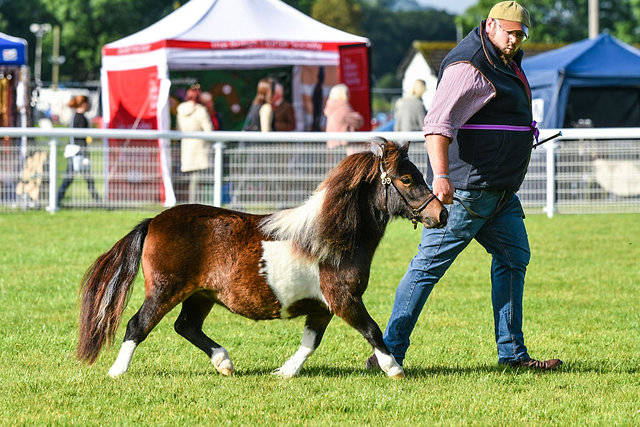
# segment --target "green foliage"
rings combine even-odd
[[[5,0],[0,2],[0,31],[9,35],[24,38],[29,42],[30,47],[35,45],[35,38],[29,29],[30,23],[37,23],[54,22],[54,18],[52,14],[41,5],[41,0],[32,0],[10,1]]]
[[[532,18],[531,41],[552,43],[563,42],[574,42],[588,37],[588,0],[523,0],[519,2],[528,9]],[[599,20],[600,32],[606,31],[624,41],[631,43],[640,43],[640,29],[637,25],[640,14],[640,0],[599,0]],[[461,15],[457,17],[456,22],[462,25],[464,34],[468,33],[471,29],[478,25],[481,20],[485,18],[496,0],[479,0],[477,4],[469,8]]]
[[[370,39],[372,47],[372,71],[377,76],[382,76],[388,73],[394,73],[408,52],[414,40],[427,40],[432,41],[455,40],[455,28],[453,16],[445,12],[429,9],[414,11],[402,11],[382,10],[376,7],[366,6],[363,9],[363,17],[364,35]]]
[[[35,38],[28,28],[32,22],[47,23],[61,26],[60,54],[66,57],[66,61],[60,68],[60,80],[96,80],[100,78],[101,50],[105,44],[142,30],[172,12],[186,1],[164,0],[26,0],[19,1],[0,1],[0,31],[27,39],[29,43],[30,64],[33,64]],[[352,0],[285,0],[288,4],[325,23],[348,32],[368,36],[372,42],[372,70],[378,76],[395,71],[414,39],[427,40],[454,40],[455,32],[452,16],[444,12],[432,10],[396,11],[390,9],[395,3],[387,0],[370,1]],[[51,77],[52,34],[48,33],[43,40],[42,80],[48,81]]]
[[[372,110],[374,114],[378,112],[387,112],[391,111],[393,107],[391,101],[389,97],[377,95],[373,95],[372,100]]]
[[[29,24],[35,22],[47,22],[61,27],[60,54],[66,57],[66,62],[60,67],[61,79],[79,81],[90,79],[99,79],[99,72],[101,61],[101,50],[103,45],[138,31],[152,24],[174,10],[177,3],[173,0],[24,0],[20,2],[14,1],[0,2],[0,31],[25,38],[29,43],[30,63],[33,63],[33,53],[36,39],[29,31]],[[50,59],[52,51],[52,36],[50,32],[43,38],[43,56],[42,79],[48,81],[51,77]]]
[[[639,425],[638,398],[640,355],[638,298],[640,282],[638,265],[640,240],[639,215],[562,215],[549,219],[541,215],[528,215],[526,221],[533,257],[527,272],[524,306],[526,343],[533,357],[562,357],[566,363],[560,372],[545,374],[512,370],[497,366],[490,292],[490,256],[474,241],[460,256],[433,291],[418,322],[405,363],[407,379],[393,382],[380,373],[365,371],[364,362],[372,347],[340,318],[333,319],[318,350],[306,363],[297,379],[283,380],[269,374],[299,347],[304,320],[253,322],[215,306],[204,324],[204,331],[227,348],[238,372],[232,379],[219,376],[205,355],[172,330],[180,307],[169,313],[135,352],[129,373],[114,381],[105,374],[115,359],[128,321],[144,299],[144,283],[139,275],[113,347],[104,349],[94,366],[81,365],[72,355],[77,338],[77,288],[85,268],[141,220],[155,212],[113,211],[61,211],[53,216],[43,211],[0,215],[0,365],[1,423],[5,425],[278,425],[282,424],[377,425]],[[394,290],[415,250],[421,233],[404,220],[391,223],[373,262],[369,287],[363,298],[372,317],[384,328],[393,304]]]
[[[311,11],[313,6],[315,2],[315,0],[282,0],[282,1],[299,10],[307,15],[311,15]]]
[[[328,25],[347,32],[356,34],[360,32],[360,24],[362,16],[362,10],[360,5],[354,0],[324,0],[317,1],[313,4],[311,16],[315,19]]]
[[[402,81],[398,77],[397,73],[390,72],[381,76],[380,78],[375,81],[375,86],[378,88],[397,88],[401,87]]]

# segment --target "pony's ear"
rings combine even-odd
[[[403,157],[406,156],[408,156],[408,152],[410,144],[410,141],[403,141],[400,146],[399,149],[400,152]]]
[[[374,137],[370,142],[370,149],[372,153],[376,156],[380,158],[383,158],[384,149],[387,142],[384,138],[378,137]]]

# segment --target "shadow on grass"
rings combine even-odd
[[[613,373],[630,374],[640,374],[640,366],[611,366],[612,361],[608,361],[574,362],[566,362],[556,371],[539,371],[522,368],[516,368],[495,364],[482,364],[467,366],[443,366],[411,367],[406,369],[405,373],[408,379],[418,379],[436,376],[486,374],[522,375],[523,374],[548,375],[572,373],[590,373],[609,374]],[[346,377],[350,376],[369,377],[378,377],[384,374],[379,370],[368,370],[361,366],[347,367],[315,366],[303,367],[298,376],[302,378],[307,377]],[[218,374],[213,367],[201,369],[183,369],[177,368],[160,370],[152,374],[156,376],[181,376],[186,377],[217,376]],[[245,369],[240,368],[234,373],[235,377],[264,376],[269,376],[279,367],[265,367]]]

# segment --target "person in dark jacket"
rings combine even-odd
[[[251,105],[243,126],[243,131],[257,131],[268,132],[273,131],[273,112],[272,101],[274,89],[274,80],[269,77],[260,80],[257,86],[256,95]]]
[[[494,6],[486,19],[459,43],[445,58],[440,68],[438,85],[431,108],[425,119],[424,126],[429,162],[427,177],[432,183],[433,192],[449,209],[448,225],[441,229],[424,229],[418,249],[397,289],[392,313],[384,334],[384,341],[398,363],[402,364],[409,345],[409,338],[429,294],[461,251],[475,238],[491,255],[491,290],[498,363],[515,367],[542,370],[554,370],[563,363],[559,359],[537,360],[531,358],[525,345],[522,329],[522,305],[525,271],[531,256],[524,220],[524,213],[516,192],[524,179],[536,130],[532,119],[530,87],[520,65],[523,53],[519,48],[529,35],[530,19],[527,10],[514,1],[503,1]],[[372,368],[390,361],[378,360],[375,354],[367,360],[367,366]]]
[[[295,114],[293,107],[289,102],[284,99],[284,88],[282,84],[277,81],[274,85],[274,91],[272,103],[274,119],[274,131],[294,131],[296,127]]]
[[[68,144],[65,148],[64,157],[68,159],[67,168],[62,182],[57,193],[57,207],[64,197],[68,188],[73,181],[76,174],[80,174],[86,181],[89,192],[96,202],[100,202],[101,199],[95,188],[95,183],[91,173],[91,163],[86,143],[91,142],[91,138],[83,138],[71,137]],[[89,128],[90,126],[85,114],[90,108],[90,103],[88,97],[84,95],[77,95],[70,100],[69,105],[74,111],[71,121],[71,128]]]

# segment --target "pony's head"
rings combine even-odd
[[[428,228],[440,228],[446,225],[448,217],[448,212],[432,192],[426,183],[422,174],[411,161],[408,156],[409,143],[398,146],[393,142],[377,136],[370,143],[370,148],[374,155],[379,173],[376,177],[379,181],[380,192],[384,193],[382,209],[391,217],[402,217],[413,220],[414,224],[418,221]]]
[[[265,218],[261,224],[263,232],[277,240],[292,240],[301,251],[311,256],[337,265],[343,256],[352,257],[355,250],[362,247],[375,249],[384,232],[387,223],[391,217],[402,217],[423,223],[426,228],[443,227],[446,223],[448,215],[446,210],[429,189],[421,173],[408,157],[408,144],[401,146],[381,138],[375,138],[371,143],[371,150],[350,155],[341,161],[329,174],[309,200],[298,208],[277,212]]]

